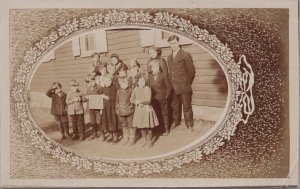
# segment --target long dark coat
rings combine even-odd
[[[67,96],[65,92],[62,92],[61,95],[59,95],[54,92],[52,88],[50,88],[46,93],[46,95],[52,99],[51,112],[49,112],[53,115],[67,115],[66,97]]]

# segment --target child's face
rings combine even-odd
[[[112,64],[115,65],[118,63],[118,59],[116,57],[112,57],[111,60]]]
[[[107,73],[107,69],[104,67],[105,68],[101,68],[100,71],[101,75],[103,75]]]
[[[95,57],[92,57],[93,62],[95,63],[99,61],[100,59],[101,58],[97,55],[93,56]]]
[[[130,68],[132,68],[136,66],[136,64],[135,60],[130,60],[129,65]]]
[[[71,88],[72,92],[76,92],[78,90],[78,86],[76,85],[72,85]]]
[[[89,69],[89,73],[93,73],[95,70],[95,66],[90,66]]]
[[[152,58],[157,58],[157,53],[154,49],[150,49],[149,52],[149,57]]]
[[[55,89],[55,93],[59,93],[63,90],[62,89],[58,87],[56,88]]]
[[[127,89],[129,84],[128,85],[128,80],[123,80],[119,82],[121,88],[123,89]]]
[[[151,67],[152,73],[155,74],[159,73],[159,64],[156,62],[154,63],[149,64],[151,65]]]
[[[119,76],[126,77],[127,76],[127,72],[124,70],[120,70],[119,75]]]
[[[105,86],[107,87],[111,86],[112,82],[113,81],[109,78],[105,78],[103,81]]]
[[[129,75],[132,77],[136,76],[138,73],[138,67],[134,67],[129,70]]]
[[[96,80],[89,80],[89,84],[90,86],[94,86],[96,84],[95,81]]]
[[[145,80],[142,76],[141,78],[139,78],[138,82],[138,86],[142,88],[143,87],[145,86]]]

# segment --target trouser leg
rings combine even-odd
[[[181,121],[181,113],[182,105],[180,95],[177,95],[173,90],[172,96],[172,100],[171,105],[172,109],[173,123],[175,126],[178,125],[180,125]]]
[[[187,127],[193,127],[194,123],[193,116],[193,114],[191,102],[192,92],[188,92],[190,93],[183,93],[181,96],[181,98],[183,106],[184,119]]]
[[[164,99],[160,100],[161,111],[162,117],[164,128],[165,134],[163,135],[167,135],[169,132],[169,111],[167,101],[167,99]]]
[[[96,113],[96,120],[97,128],[96,126],[97,131],[101,131],[100,132],[102,131],[101,124],[101,115],[100,110],[97,110]]]
[[[76,115],[70,115],[73,129],[73,133],[72,140],[74,140],[78,138],[78,130],[77,119]]]
[[[85,129],[84,118],[84,114],[80,114],[76,115],[77,117],[77,123],[80,128],[81,132],[80,140],[85,140]]]
[[[58,127],[62,136],[61,139],[65,139],[64,128],[61,118],[61,116],[60,115],[56,115],[54,116],[56,124]]]
[[[71,138],[71,136],[69,132],[69,124],[68,117],[66,115],[62,115],[62,117],[61,118],[64,129],[65,136],[68,138]]]

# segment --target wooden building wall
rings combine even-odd
[[[192,102],[193,105],[214,107],[224,107],[227,99],[227,84],[225,76],[220,66],[208,52],[195,44],[183,46],[183,49],[191,53],[196,69],[196,76],[192,86],[194,92]],[[57,81],[61,82],[64,91],[69,91],[68,82],[71,79],[79,80],[81,88],[84,86],[84,79],[91,61],[90,57],[74,57],[72,53],[72,42],[68,42],[55,50],[56,59],[40,65],[32,79],[30,92],[36,92],[43,93],[48,89],[52,82]],[[124,31],[107,31],[108,49],[108,53],[101,54],[101,62],[109,62],[110,58],[108,57],[113,53],[117,53],[126,64],[130,58],[134,57],[138,59],[144,69],[145,69],[148,58],[148,48],[142,48],[140,45],[140,36],[138,30],[128,30]],[[163,48],[162,56],[165,58],[171,53],[171,48]]]

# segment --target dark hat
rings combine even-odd
[[[119,60],[119,56],[117,54],[113,53],[110,57],[111,58],[115,57],[116,58]]]
[[[97,55],[98,56],[100,56],[100,53],[94,52],[91,54],[91,57],[93,57]]]

